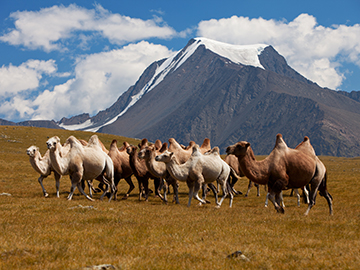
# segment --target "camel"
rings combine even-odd
[[[61,175],[69,174],[72,184],[70,193],[67,199],[70,201],[77,186],[79,190],[88,200],[92,201],[94,200],[85,193],[81,184],[82,182],[94,179],[101,175],[103,177],[97,179],[101,180],[107,187],[107,188],[100,198],[102,200],[106,192],[110,187],[111,193],[109,201],[110,202],[114,194],[116,189],[114,185],[114,167],[111,158],[103,151],[97,135],[93,135],[89,140],[88,145],[83,146],[80,141],[73,136],[71,136],[66,140],[70,145],[70,149],[67,154],[63,155],[60,154],[62,148],[59,137],[56,136],[51,138],[46,142],[47,146],[50,151],[50,159],[54,169]]]
[[[223,196],[218,203],[217,192],[215,197],[217,206],[220,207],[225,198],[229,193],[230,199],[230,208],[232,204],[233,197],[232,193],[227,191],[227,180],[230,174],[230,167],[220,156],[218,147],[211,153],[204,155],[200,152],[200,147],[196,145],[192,148],[192,153],[190,157],[185,163],[181,164],[180,163],[175,153],[167,150],[155,158],[156,161],[164,162],[168,171],[173,178],[187,183],[189,190],[189,196],[188,207],[190,207],[192,197],[196,198],[201,203],[205,205],[206,201],[198,196],[198,192],[201,186],[205,183],[210,183],[216,181],[220,183],[223,191]]]
[[[42,158],[41,155],[39,151],[39,148],[35,146],[30,146],[27,150],[27,155],[29,156],[29,160],[34,170],[40,174],[38,181],[41,185],[44,196],[44,197],[48,197],[49,195],[46,191],[43,185],[43,180],[51,174],[51,172],[54,172],[54,175],[56,183],[56,194],[59,199],[59,193],[60,181],[61,175],[56,172],[51,165],[50,156],[49,150],[48,149]]]
[[[146,147],[139,151],[138,155],[139,159],[143,159],[144,160],[148,170],[153,176],[161,179],[165,179],[167,185],[171,185],[173,187],[174,193],[174,199],[177,204],[179,204],[178,193],[178,185],[176,179],[175,179],[169,175],[169,174],[164,163],[155,161],[155,157],[160,154],[164,152],[167,148],[167,143],[164,143],[160,149],[158,148],[160,147],[155,144],[155,145],[146,146]],[[164,201],[167,202],[166,194],[166,190],[164,193]],[[159,143],[159,140],[155,141]]]
[[[289,149],[283,139],[281,134],[278,134],[276,138],[276,143],[274,148],[267,158],[261,161],[257,161],[249,143],[245,141],[241,141],[233,145],[229,146],[226,150],[227,154],[234,154],[238,158],[241,170],[251,181],[264,185],[268,185],[269,190],[269,199],[273,204],[277,212],[284,213],[284,209],[281,205],[282,201],[280,193],[283,190],[291,188],[300,188],[311,182],[316,172],[316,157],[315,152],[311,153],[312,146],[308,137],[305,137],[302,152],[298,149]]]
[[[139,201],[142,197],[142,188],[144,189],[145,197],[145,201],[148,201],[148,197],[150,192],[148,185],[149,179],[154,179],[155,190],[155,194],[163,200],[163,196],[158,191],[160,184],[160,178],[153,176],[148,170],[144,160],[140,160],[138,157],[138,146],[131,145],[126,148],[126,150],[129,155],[129,162],[133,172],[136,177],[138,181],[139,187]],[[147,139],[143,139],[139,145],[140,151],[148,145]]]
[[[124,178],[125,180],[129,185],[129,189],[128,190],[122,199],[127,199],[129,196],[131,192],[135,187],[132,181],[131,177],[133,174],[132,168],[131,168],[129,160],[129,156],[125,149],[129,146],[130,146],[128,142],[123,142],[123,146],[119,149],[117,145],[117,140],[113,140],[110,146],[108,154],[112,160],[114,165],[114,183],[116,188],[121,178]],[[114,198],[115,201],[117,193],[116,191]]]
[[[171,138],[167,141],[169,141],[169,146],[168,148],[169,152],[173,152],[176,156],[179,163],[180,164],[182,164],[186,162],[190,157],[192,153],[192,150],[196,143],[192,141],[190,141],[188,146],[186,147],[180,145],[174,138]],[[206,138],[205,138],[201,146],[200,147],[200,153],[205,154],[206,152],[211,150],[210,141],[210,139]],[[214,194],[218,192],[215,186],[211,183],[209,183],[208,186],[211,189],[215,196],[218,196]],[[206,192],[205,186],[203,189],[203,197],[205,196]]]
[[[310,210],[315,204],[316,196],[318,190],[320,195],[324,197],[327,201],[329,208],[330,215],[334,214],[333,213],[332,201],[333,199],[329,192],[327,190],[327,171],[325,166],[321,160],[316,156],[313,148],[308,148],[308,143],[304,138],[304,141],[299,144],[295,149],[301,151],[310,155],[315,155],[316,165],[316,172],[312,180],[309,184],[310,184],[310,193],[308,197],[309,203],[308,209],[305,213],[307,216]]]

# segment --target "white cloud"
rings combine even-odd
[[[61,50],[67,49],[65,41],[70,38],[75,38],[78,31],[97,33],[111,42],[115,44],[121,45],[129,42],[133,42],[152,37],[163,38],[170,38],[176,35],[176,31],[162,22],[158,17],[151,20],[144,20],[111,13],[100,5],[96,5],[95,8],[90,10],[72,4],[66,7],[64,6],[53,6],[49,8],[44,8],[37,11],[16,11],[9,16],[14,20],[15,28],[11,29],[7,33],[0,37],[0,41],[7,42],[12,45],[21,45],[31,49],[42,49],[46,51]],[[87,38],[84,34],[80,36],[81,46],[87,47]]]
[[[75,70],[75,77],[60,85],[56,86],[52,89],[45,90],[36,97],[31,100],[26,98],[21,93],[13,95],[10,101],[5,102],[0,105],[0,113],[7,116],[4,118],[11,120],[14,116],[19,116],[22,118],[58,120],[65,116],[70,116],[86,112],[93,114],[110,106],[117,100],[119,96],[135,83],[141,73],[153,62],[169,56],[173,52],[161,45],[156,45],[143,41],[136,44],[132,44],[119,49],[85,56],[77,60]],[[46,70],[45,65],[38,64],[39,69]],[[39,85],[39,80],[34,86]]]
[[[286,58],[290,66],[309,79],[318,83],[320,86],[335,89],[339,87],[345,77],[338,69],[341,65],[342,61],[346,61],[354,63],[360,66],[360,25],[356,24],[352,26],[340,25],[335,25],[331,27],[325,27],[317,24],[316,20],[313,16],[306,14],[301,14],[291,22],[271,20],[266,20],[262,18],[250,19],[246,17],[234,17],[217,20],[216,19],[199,22],[197,35],[233,44],[246,44],[263,43],[271,45],[282,55]]]
[[[42,61],[44,60],[28,60],[27,62],[23,63],[19,66],[14,66],[10,63],[9,66],[2,66],[0,69],[0,97],[7,97],[22,91],[37,88],[44,74],[52,74],[56,72],[57,68],[54,60]]]

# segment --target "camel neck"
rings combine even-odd
[[[253,152],[251,148],[249,147],[245,155],[238,158],[241,170],[249,180],[259,184],[267,184],[268,180],[268,177],[269,167],[266,159],[261,161],[257,161]]]
[[[174,156],[167,164],[166,162],[166,166],[171,176],[179,181],[184,182],[188,179],[188,171],[186,174],[186,170],[185,172],[184,167],[186,167],[186,163],[180,165]]]

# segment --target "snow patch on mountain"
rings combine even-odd
[[[163,81],[166,76],[180,67],[196,51],[199,46],[204,45],[209,50],[227,59],[236,64],[252,66],[264,69],[258,57],[261,53],[268,45],[263,44],[247,45],[234,45],[200,37],[202,38],[195,38],[193,43],[188,46],[185,50],[181,50],[175,53],[164,61],[160,66],[158,66],[153,76],[145,86],[135,95],[131,97],[131,101],[124,110],[123,110],[116,116],[100,126],[94,127],[92,122],[89,120],[80,125],[74,125],[70,126],[66,125],[62,125],[63,128],[71,130],[80,129],[78,128],[88,131],[97,131],[102,127],[110,124],[116,121],[118,117],[122,116],[131,107],[145,94],[150,91]]]

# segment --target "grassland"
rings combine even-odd
[[[257,198],[254,188],[248,198],[238,196],[234,198],[233,208],[228,208],[228,198],[219,210],[214,207],[213,198],[210,194],[211,205],[197,206],[195,200],[189,209],[187,205],[187,188],[184,183],[180,183],[180,205],[165,204],[158,198],[151,196],[148,202],[139,201],[136,188],[128,200],[108,201],[99,201],[100,194],[95,194],[96,202],[91,202],[76,193],[72,201],[65,200],[71,184],[68,176],[61,179],[60,198],[56,198],[54,177],[52,175],[43,181],[50,196],[44,199],[38,180],[38,175],[31,167],[25,150],[31,145],[39,145],[41,153],[45,153],[47,137],[58,135],[63,141],[71,134],[87,140],[92,133],[24,127],[12,127],[0,126],[0,210],[0,269],[79,269],[91,265],[110,264],[119,269],[360,269],[360,201],[358,195],[360,191],[360,158],[321,157],[328,170],[328,188],[334,199],[334,215],[330,217],[326,200],[318,195],[316,204],[307,217],[303,216],[307,205],[296,206],[296,197],[289,197],[289,191],[285,192],[285,215],[277,214],[272,205],[264,209],[265,191],[261,190],[261,196]],[[137,141],[110,135],[98,134],[107,148],[114,137],[121,143],[124,139],[132,143]],[[227,258],[227,255],[240,250],[250,261],[239,258]],[[238,182],[236,189],[245,192],[248,184],[245,177]],[[125,193],[128,187],[122,179],[118,187],[120,196]]]

